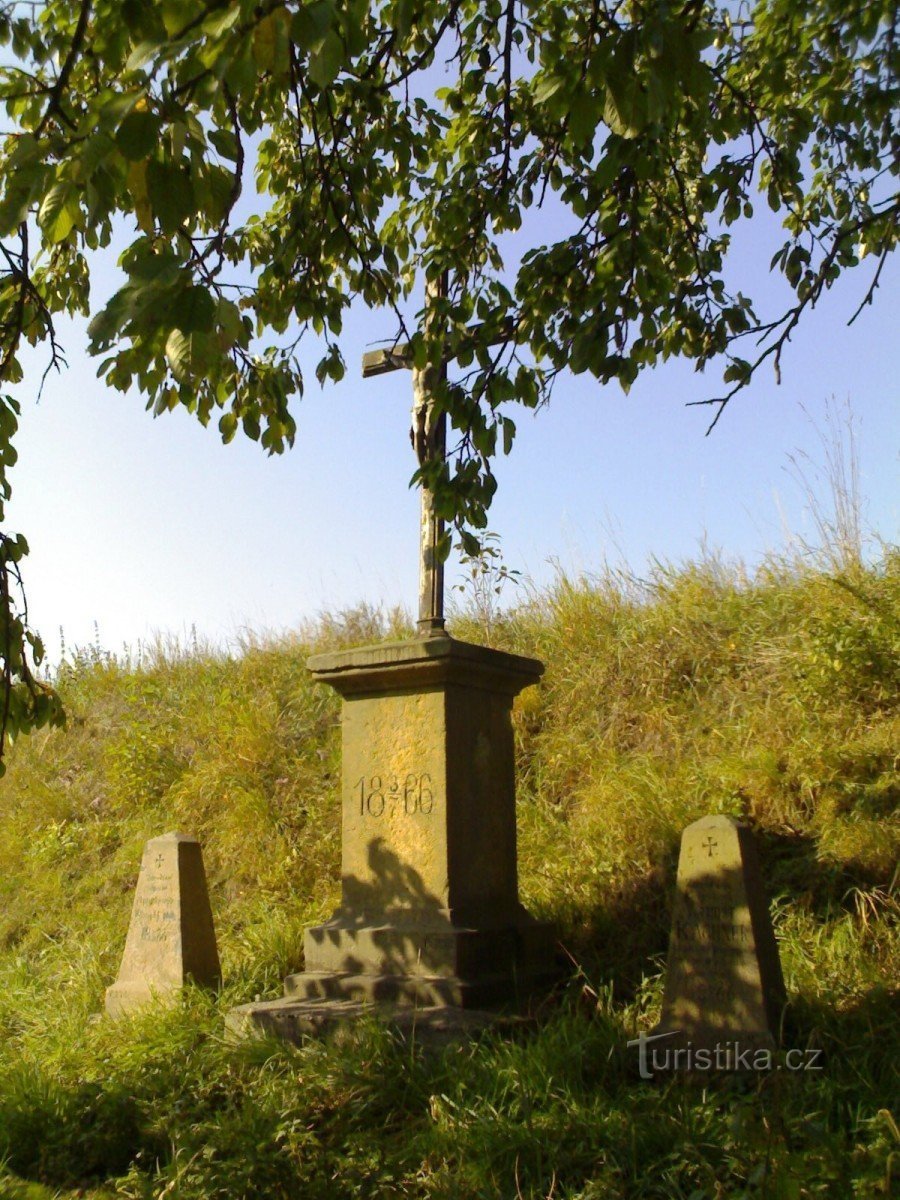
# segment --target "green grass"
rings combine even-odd
[[[238,656],[163,645],[137,662],[84,652],[60,674],[70,725],[16,743],[0,797],[0,1196],[13,1200],[88,1197],[444,1197],[665,1198],[890,1196],[900,1174],[897,865],[900,854],[900,553],[893,549],[877,567],[826,571],[797,562],[772,563],[753,577],[717,560],[655,568],[647,580],[607,571],[594,578],[565,579],[501,617],[473,608],[455,616],[454,633],[537,656],[547,664],[546,677],[517,700],[520,885],[525,904],[558,925],[571,977],[543,1007],[535,1031],[427,1053],[372,1025],[295,1049],[265,1042],[237,1048],[223,1040],[222,1012],[237,1002],[280,994],[282,976],[301,965],[301,931],[335,907],[339,864],[337,697],[312,683],[303,666],[309,652],[407,633],[401,613],[345,612],[278,644],[247,644]],[[711,811],[745,816],[757,831],[791,1002],[786,1035],[791,1046],[823,1048],[824,1070],[716,1080],[643,1082],[625,1042],[657,1018],[678,839],[685,824]],[[227,987],[218,1001],[189,993],[182,1008],[117,1024],[93,1019],[118,968],[143,841],[173,828],[202,838]]]

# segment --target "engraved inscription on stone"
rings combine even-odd
[[[434,810],[434,790],[431,776],[427,771],[419,774],[411,772],[401,776],[384,772],[373,772],[360,778],[353,786],[353,791],[359,803],[359,816],[376,818],[402,816],[430,816]]]
[[[154,998],[172,1000],[188,978],[203,986],[217,986],[220,980],[220,968],[200,846],[196,839],[177,834],[170,834],[150,840],[145,846],[122,963],[116,983],[106,991],[106,1010],[112,1016],[139,1006]]]
[[[743,1038],[768,1044],[777,1042],[779,1018],[784,1002],[784,989],[778,952],[764,895],[751,831],[730,817],[714,816],[699,820],[684,830],[680,854],[660,1032],[679,1032],[696,1044],[709,1044],[718,1039]]]

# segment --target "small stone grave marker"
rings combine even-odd
[[[668,1035],[677,1046],[686,1044],[707,1050],[727,1044],[770,1049],[776,1048],[785,996],[782,972],[751,830],[730,816],[707,816],[686,827],[682,837],[661,1021],[654,1033]]]
[[[125,948],[117,981],[106,991],[106,1012],[114,1017],[139,1007],[154,999],[172,1003],[186,981],[214,988],[220,983],[221,975],[214,928],[199,840],[186,835],[171,833],[149,840],[145,845]]]

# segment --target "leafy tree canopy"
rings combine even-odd
[[[310,329],[320,338],[319,381],[342,378],[342,316],[355,297],[386,313],[420,367],[448,356],[460,366],[435,396],[458,436],[446,459],[419,469],[470,551],[495,489],[490,460],[515,434],[506,401],[536,407],[564,367],[628,387],[641,369],[673,356],[723,363],[724,391],[710,400],[713,419],[768,357],[776,364],[794,326],[844,271],[870,256],[874,264],[856,299],[866,304],[898,236],[897,5],[890,0],[764,0],[722,4],[699,0],[53,0],[41,3],[0,2],[0,106],[7,116],[0,149],[0,515],[12,464],[22,341],[44,345],[59,359],[53,319],[60,313],[90,315],[90,346],[109,385],[141,392],[155,415],[183,405],[230,440],[239,429],[274,453],[291,444],[304,383],[296,351]],[[25,539],[2,533],[0,735],[61,717],[53,694],[33,680],[28,657],[41,658],[16,585]],[[780,215],[784,231],[771,262],[790,288],[784,311],[764,318],[725,275],[730,230],[763,203]],[[98,312],[89,305],[91,251],[121,242],[122,286]],[[500,258],[527,212],[552,198],[570,220],[550,227],[512,262]],[[432,321],[406,323],[416,283],[449,271],[449,284]]]

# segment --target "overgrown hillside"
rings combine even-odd
[[[60,673],[70,726],[17,743],[0,794],[4,830],[0,852],[0,1158],[17,1177],[71,1189],[87,1180],[99,1195],[154,1196],[833,1196],[889,1194],[900,1138],[888,1110],[899,1093],[897,862],[900,858],[900,553],[892,549],[878,566],[828,574],[798,562],[773,564],[751,578],[713,559],[678,569],[658,566],[646,581],[609,571],[594,579],[566,580],[489,623],[460,614],[453,633],[542,658],[547,675],[517,701],[520,885],[527,906],[557,922],[572,981],[544,1009],[541,1029],[520,1043],[489,1039],[458,1054],[421,1056],[374,1029],[349,1044],[236,1050],[221,1043],[221,1009],[244,999],[279,994],[282,975],[301,966],[301,929],[329,912],[336,902],[339,856],[337,697],[308,677],[303,662],[313,650],[403,635],[404,619],[361,608],[276,645],[247,645],[240,656],[158,649],[139,663],[83,652]],[[657,1012],[678,839],[685,824],[711,811],[748,817],[758,832],[792,1006],[793,1044],[826,1046],[828,1067],[816,1079],[780,1076],[724,1086],[711,1097],[679,1080],[650,1086],[635,1079],[623,1042]],[[227,986],[218,1008],[195,996],[184,1011],[117,1027],[89,1021],[117,972],[143,841],[171,829],[196,834],[203,843]],[[8,1174],[6,1195],[26,1195]]]

